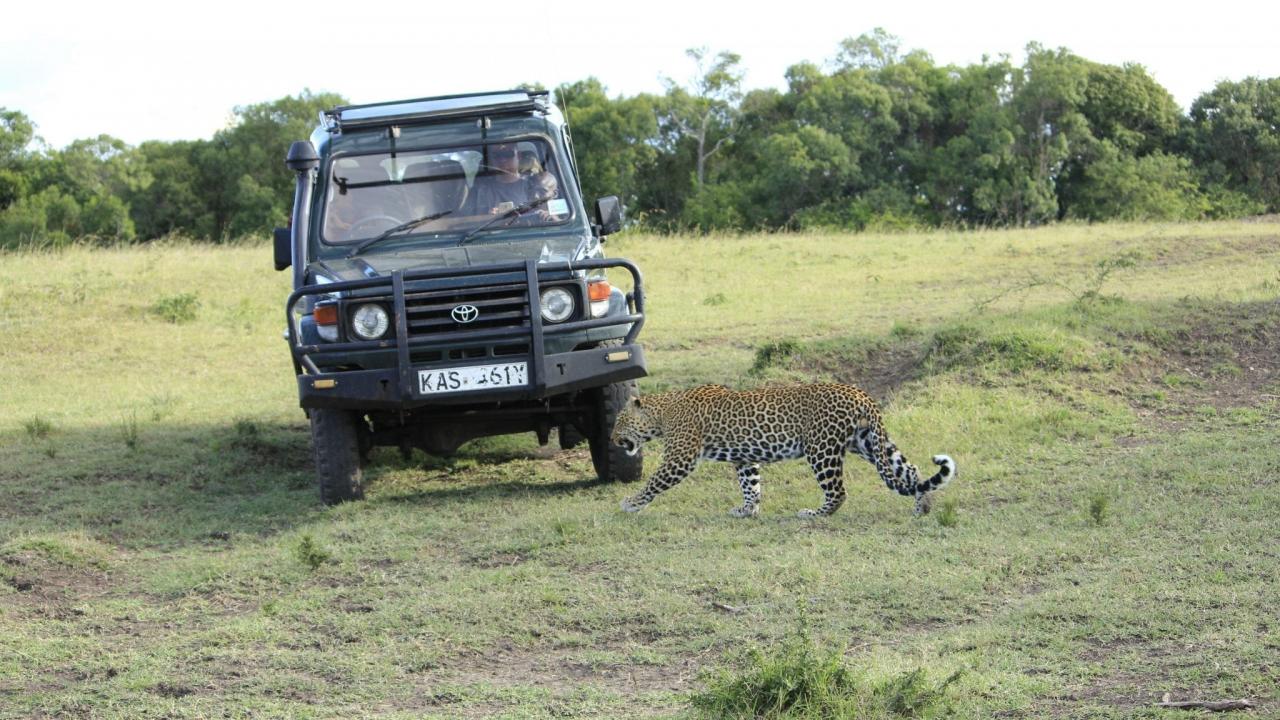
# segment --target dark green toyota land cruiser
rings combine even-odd
[[[310,419],[319,490],[326,504],[362,498],[363,465],[375,445],[446,455],[476,437],[533,431],[544,445],[555,428],[562,448],[589,442],[594,469],[602,480],[638,480],[642,460],[609,443],[614,418],[634,392],[634,380],[646,374],[644,355],[636,340],[644,321],[644,293],[640,270],[624,259],[605,259],[601,244],[622,225],[618,198],[600,198],[588,216],[581,193],[568,127],[546,92],[507,91],[341,107],[323,113],[310,141],[293,142],[285,162],[297,178],[291,226],[275,232],[276,269],[292,268],[294,290],[287,300],[288,337],[302,406]],[[609,269],[631,290],[611,286]]]

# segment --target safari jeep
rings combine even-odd
[[[292,268],[294,289],[287,301],[287,333],[302,407],[309,416],[320,497],[330,504],[363,497],[363,467],[373,446],[390,446],[445,456],[475,437],[532,431],[546,445],[554,428],[564,449],[586,440],[600,480],[637,480],[642,461],[608,442],[616,416],[634,392],[634,380],[647,374],[638,336],[644,321],[644,291],[639,268],[624,259],[605,259],[601,244],[621,226],[621,206],[616,196],[599,199],[589,217],[581,193],[568,128],[546,92],[508,91],[339,107],[323,113],[310,141],[293,142],[285,163],[297,176],[291,226],[275,231],[275,268]],[[631,287],[629,294],[610,284],[609,269]]]

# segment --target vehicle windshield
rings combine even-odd
[[[381,236],[464,234],[490,223],[489,229],[559,224],[569,219],[571,210],[553,154],[546,142],[537,138],[421,151],[340,156],[332,162],[326,194],[321,236],[328,245],[350,245],[369,242]],[[517,214],[510,211],[528,208]]]

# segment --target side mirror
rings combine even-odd
[[[596,217],[596,223],[599,228],[599,232],[602,237],[618,232],[621,228],[623,217],[623,209],[619,198],[615,196],[606,196],[597,200],[595,205]]]
[[[274,228],[274,266],[276,271],[281,271],[291,266],[292,262],[292,250],[291,237],[292,233],[290,228]]]

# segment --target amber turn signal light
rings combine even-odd
[[[609,300],[611,292],[611,287],[607,281],[596,281],[588,284],[588,292],[589,300],[594,302]]]
[[[335,303],[329,305],[317,305],[313,311],[314,319],[317,325],[338,325],[338,307]]]

